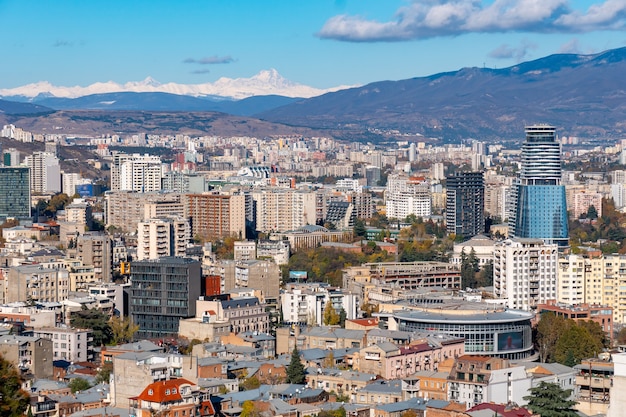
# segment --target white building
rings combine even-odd
[[[34,336],[52,340],[53,344],[53,360],[59,360],[61,359],[72,362],[76,362],[93,361],[94,357],[93,346],[93,338],[89,329],[78,329],[67,327],[49,327],[36,329],[33,332]]]
[[[346,313],[346,319],[356,319],[359,305],[357,295],[347,292],[339,291],[319,283],[304,284],[300,283],[293,283],[287,285],[286,289],[280,294],[280,300],[283,319],[285,323],[296,323],[317,326],[323,325],[324,310],[327,303],[331,303],[338,315],[342,308]]]
[[[31,191],[35,193],[55,193],[61,191],[61,174],[59,160],[56,156],[51,153],[43,152],[36,152],[25,158],[25,163],[30,169],[30,177]]]
[[[410,177],[403,175],[390,175],[388,179],[387,187],[385,195],[386,209],[386,214],[388,218],[403,219],[412,214],[418,217],[425,217],[431,215],[431,200],[430,185],[423,178],[415,177]]]
[[[151,219],[138,223],[137,260],[151,259],[155,259],[166,256],[173,256],[184,257],[185,255],[187,246],[191,238],[190,226],[186,219],[178,218],[174,219],[166,218],[161,218],[157,219]]]
[[[314,225],[316,222],[316,193],[314,192],[285,189],[266,189],[251,192],[252,197],[256,205],[256,227],[258,231],[265,232],[281,232],[293,230],[306,225]]]
[[[581,304],[586,302],[585,292],[586,282],[586,259],[580,255],[570,254],[560,258],[558,262],[559,264],[557,286],[557,301],[569,305]]]
[[[113,158],[113,162],[111,168],[111,190],[116,191],[123,190],[140,192],[161,191],[161,179],[163,175],[163,165],[159,156],[146,155],[135,154],[131,155],[125,154],[116,154]]]
[[[256,241],[249,241],[238,241],[234,242],[234,261],[247,261],[256,259]]]
[[[257,247],[256,249],[258,258],[272,258],[277,265],[284,265],[288,264],[289,259],[290,255],[290,245],[289,241],[285,240],[279,240],[275,241],[269,240],[262,240],[257,243]]]
[[[554,244],[544,244],[542,239],[517,238],[505,240],[496,244],[494,256],[494,296],[506,300],[507,307],[514,309],[529,310],[539,304],[551,299],[557,299],[557,290],[558,246]]]

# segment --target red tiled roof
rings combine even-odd
[[[487,410],[491,410],[498,413],[505,417],[532,417],[533,414],[526,409],[521,407],[513,407],[502,404],[484,403],[480,403],[467,411]]]
[[[146,387],[139,396],[134,398],[144,401],[160,403],[181,400],[180,389],[180,385],[195,385],[191,382],[182,378],[173,379],[162,381],[158,381],[151,384]],[[176,393],[174,393],[174,389],[176,389]],[[165,393],[169,391],[169,395]]]
[[[363,326],[377,326],[378,324],[378,318],[365,318],[363,319],[351,319],[347,321]]]

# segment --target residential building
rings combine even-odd
[[[25,265],[9,268],[6,278],[6,294],[5,303],[22,302],[53,302],[57,303],[67,299],[69,290],[69,274],[67,270],[63,269],[44,268],[42,265],[34,264],[36,265]]]
[[[385,196],[386,212],[387,218],[405,219],[408,215],[412,214],[418,217],[425,217],[431,215],[431,203],[430,186],[424,177],[410,177],[403,175],[390,175],[387,182],[387,186]]]
[[[168,416],[188,416],[209,417],[215,415],[215,411],[211,402],[209,393],[198,388],[196,384],[182,378],[155,382],[146,386],[138,396],[130,398],[130,414],[134,417],[151,417],[158,413],[166,412]]]
[[[61,174],[59,160],[54,154],[46,152],[35,152],[25,158],[25,164],[30,168],[30,185],[32,193],[56,193],[61,191]]]
[[[448,233],[460,236],[465,240],[484,232],[485,225],[484,218],[484,198],[485,190],[483,172],[458,172],[447,177],[446,182],[446,225]]]
[[[281,311],[284,323],[293,324],[323,325],[323,318],[326,305],[329,301],[338,315],[344,310],[347,319],[356,319],[359,306],[359,302],[356,295],[339,289],[331,288],[327,285],[316,283],[288,283],[280,296]]]
[[[593,192],[586,190],[582,190],[574,193],[573,196],[573,206],[570,208],[573,219],[577,219],[588,213],[590,207],[592,206],[596,209],[597,218],[602,217],[602,204],[603,194],[598,192]]]
[[[75,258],[81,261],[83,265],[92,265],[94,268],[94,275],[96,280],[102,282],[110,282],[112,274],[112,241],[110,236],[106,233],[92,232],[87,232],[78,236],[76,240]]]
[[[30,168],[26,167],[8,166],[4,167],[0,166],[0,193],[3,197],[0,200],[0,220],[13,217],[21,219],[30,218],[31,214],[30,183]]]
[[[514,186],[513,204],[509,219],[509,236],[524,238],[542,239],[547,243],[554,243],[562,247],[568,245],[568,223],[565,187],[561,183],[561,145],[556,139],[556,128],[546,125],[535,125],[526,127],[526,138],[522,146],[520,175],[518,181]]]
[[[256,230],[263,233],[274,232],[285,232],[294,230],[303,226],[316,224],[316,193],[311,191],[306,191],[278,188],[267,188],[265,189],[253,190],[251,194],[254,202]]]
[[[552,312],[557,316],[576,321],[592,321],[598,324],[604,332],[608,340],[612,342],[614,337],[613,314],[613,310],[610,306],[596,305],[592,305],[584,303],[576,304],[570,304],[558,302],[554,300],[548,300],[548,303],[537,305],[537,314],[540,316],[545,313]]]
[[[113,156],[113,162],[111,166],[111,191],[133,191],[141,193],[161,190],[161,180],[163,173],[163,166],[159,156],[132,154],[133,155],[119,153]]]
[[[277,265],[284,265],[288,264],[290,253],[290,245],[289,241],[279,240],[281,241],[267,240],[259,240],[256,244],[256,257],[260,259],[265,258],[272,258]]]
[[[107,227],[112,226],[121,231],[132,233],[136,231],[138,223],[147,219],[153,218],[172,217],[180,217],[187,218],[182,200],[181,194],[175,193],[164,193],[160,192],[144,193],[121,191],[114,192],[110,191],[105,193],[106,219],[106,223]]]
[[[233,237],[244,238],[246,234],[245,199],[244,194],[205,193],[203,194],[189,194],[185,195],[185,216],[191,219],[191,231],[194,238],[197,236],[207,240],[216,238]]]
[[[191,240],[191,233],[188,220],[181,218],[155,218],[139,222],[137,228],[138,232],[137,239],[137,260],[154,259],[161,257],[171,256],[184,257],[186,253],[187,246]]]
[[[201,271],[200,262],[188,258],[164,257],[157,259],[132,262],[131,267],[130,311],[134,323],[141,327],[136,336],[142,338],[158,338],[170,336],[175,336],[178,332],[180,319],[194,317],[196,313],[196,301],[201,293]]]
[[[498,298],[505,300],[506,305],[511,309],[528,310],[534,309],[538,305],[552,299],[557,299],[558,253],[558,246],[554,244],[545,244],[543,239],[515,238],[497,242],[494,257],[494,295]]]
[[[88,329],[80,329],[68,327],[44,327],[33,330],[33,336],[43,338],[53,341],[53,360],[64,360],[72,362],[94,361],[94,356],[92,331]]]
[[[39,379],[53,378],[53,348],[52,341],[41,337],[27,336],[4,335],[0,337],[0,355],[22,372],[29,372]]]
[[[257,297],[244,297],[227,300],[215,300],[211,301],[201,300],[197,302],[198,313],[196,313],[196,317],[202,316],[202,322],[210,324],[216,323],[214,327],[224,329],[217,324],[227,322],[229,326],[229,331],[236,334],[247,332],[254,332],[265,333],[269,331],[269,315],[265,310],[265,304],[262,304]],[[214,336],[218,337],[223,335],[223,330],[214,332]]]

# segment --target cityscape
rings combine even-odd
[[[0,417],[626,417],[626,105],[626,46],[617,39],[626,29],[626,4],[610,0],[537,2],[528,0],[261,2],[106,2],[35,4],[10,0],[0,6],[6,22],[0,29],[7,57],[18,57],[0,68]]]

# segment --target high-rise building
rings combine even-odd
[[[533,239],[515,238],[496,243],[494,254],[494,296],[506,300],[506,306],[513,309],[528,310],[548,301],[557,299],[558,251],[556,244],[546,244],[540,239]]]
[[[422,177],[411,177],[404,175],[390,175],[388,179],[385,196],[386,214],[388,218],[403,219],[412,214],[418,217],[423,217],[430,216],[432,207],[431,199],[430,184]]]
[[[111,191],[118,191],[123,190],[130,191],[143,192],[160,191],[162,186],[161,182],[163,174],[163,166],[160,157],[146,154],[144,155],[135,154],[131,155],[125,154],[114,154],[111,169]]]
[[[30,168],[30,182],[31,190],[36,193],[55,193],[61,191],[61,174],[59,160],[54,154],[46,152],[36,152],[25,158],[26,165]]]
[[[246,197],[242,194],[234,195],[219,193],[206,193],[202,194],[189,194],[185,196],[185,205],[186,217],[191,219],[191,229],[193,237],[199,236],[205,239],[232,237],[245,238],[246,234],[245,225],[246,227],[245,207]]]
[[[446,184],[446,220],[448,233],[463,237],[464,239],[469,238],[484,232],[484,178],[482,172],[458,172],[447,177]]]
[[[521,159],[521,171],[513,194],[514,202],[509,219],[509,235],[515,237],[543,239],[547,243],[556,243],[560,246],[568,246],[568,225],[566,195],[565,187],[561,183],[561,145],[556,139],[556,132],[554,127],[546,125],[535,125],[526,127],[526,138],[522,146]]]
[[[4,150],[3,155],[3,161],[2,161],[5,166],[19,166],[20,164],[20,152],[14,148],[11,148]]]
[[[161,218],[157,219],[149,219],[138,224],[137,249],[137,260],[152,259],[168,256],[177,256],[181,257],[185,256],[187,245],[191,238],[189,223],[186,219],[178,218]]]
[[[10,166],[6,167],[0,167],[0,204],[0,220],[10,217],[23,218],[29,218],[31,214],[30,211],[30,175],[28,167],[15,167]]]
[[[165,257],[157,259],[133,262],[131,266],[132,276],[131,282],[130,311],[134,323],[140,326],[136,338],[149,338],[176,337],[178,332],[180,319],[194,317],[196,312],[196,301],[201,294],[201,280],[202,274],[200,262],[189,258],[173,257]]]

